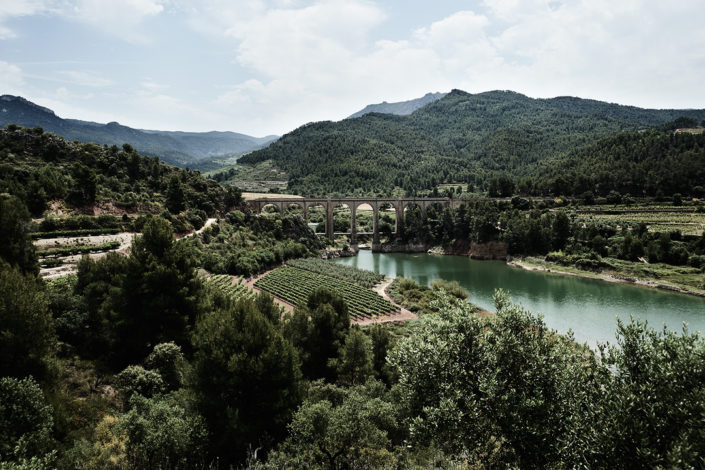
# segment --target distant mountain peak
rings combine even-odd
[[[11,102],[18,102],[26,106],[30,107],[34,109],[51,115],[56,116],[53,110],[36,104],[20,96],[9,95],[5,94],[5,95],[0,96],[0,101]]]
[[[408,101],[396,102],[390,103],[386,101],[376,104],[367,105],[364,109],[349,116],[348,119],[357,118],[370,113],[376,113],[402,115],[408,115],[420,108],[443,98],[447,94],[438,92],[435,93],[429,92],[422,97]]]

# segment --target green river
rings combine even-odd
[[[413,279],[420,284],[429,285],[436,279],[456,281],[470,293],[470,301],[488,310],[494,311],[492,298],[495,289],[502,288],[508,291],[514,302],[519,303],[532,312],[542,314],[547,325],[563,334],[571,328],[578,342],[586,342],[593,347],[599,342],[615,343],[616,318],[629,319],[630,315],[648,321],[650,326],[661,329],[664,324],[671,330],[681,331],[683,323],[687,323],[689,331],[705,331],[705,298],[636,286],[541,272],[531,272],[507,266],[503,261],[480,261],[458,256],[396,253],[384,254],[362,249],[356,257],[335,259],[334,262],[372,271],[391,277],[404,277]]]

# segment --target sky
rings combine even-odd
[[[104,122],[116,121],[135,128],[192,131],[227,130],[258,136],[286,133],[303,124],[323,120],[340,120],[372,103],[410,100],[431,92],[447,92],[455,88],[474,93],[499,89],[516,91],[532,97],[575,96],[651,108],[705,108],[705,3],[701,0],[489,0],[467,1],[445,0],[316,0],[0,0],[0,94],[19,95],[55,111],[61,117]]]

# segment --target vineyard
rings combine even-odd
[[[287,264],[292,267],[309,271],[327,276],[344,281],[350,282],[366,288],[370,288],[382,281],[385,275],[378,274],[371,271],[363,270],[348,266],[336,264],[329,261],[316,258],[307,258],[305,259],[297,259],[288,261]]]
[[[330,276],[316,273],[311,271],[290,266],[284,266],[274,270],[256,282],[255,286],[273,295],[297,306],[305,305],[309,294],[319,287],[324,287],[338,292],[343,298],[347,304],[351,317],[356,319],[389,314],[398,310],[395,306],[371,290],[349,281],[334,278]]]
[[[668,208],[636,208],[620,210],[615,209],[609,210],[587,210],[583,209],[576,211],[577,217],[576,222],[587,224],[592,223],[634,226],[640,223],[646,224],[649,230],[654,232],[679,230],[685,235],[701,235],[705,227],[705,213],[689,207],[680,209],[672,207]]]
[[[242,276],[235,277],[223,274],[209,276],[206,281],[222,291],[228,296],[234,300],[244,297],[248,298],[252,298],[256,296],[256,294],[252,289],[248,288]]]

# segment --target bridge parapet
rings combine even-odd
[[[357,209],[362,205],[369,205],[373,212],[373,243],[379,243],[379,213],[383,205],[393,205],[396,215],[395,231],[398,237],[403,233],[403,220],[404,210],[411,205],[417,205],[425,216],[429,207],[437,204],[445,208],[458,208],[465,200],[439,197],[431,198],[379,198],[359,197],[357,198],[260,198],[247,201],[258,214],[265,206],[273,205],[283,214],[290,205],[299,205],[302,209],[304,219],[307,220],[308,211],[311,207],[320,206],[324,208],[326,216],[325,224],[327,237],[332,239],[334,235],[333,218],[334,208],[340,205],[344,205],[351,209],[351,226],[350,231],[352,243],[356,243],[356,217]]]

